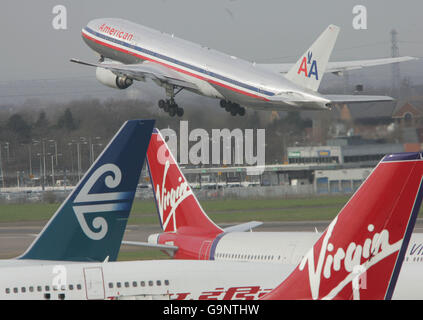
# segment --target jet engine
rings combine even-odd
[[[132,85],[133,84],[133,80],[125,76],[119,76],[115,75],[112,71],[97,66],[96,71],[96,77],[99,82],[109,87],[120,89],[125,89]]]

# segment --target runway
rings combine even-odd
[[[45,225],[45,222],[21,222],[17,223],[0,223],[0,259],[5,259],[17,257],[25,251]],[[267,222],[253,231],[258,232],[263,231],[270,232],[304,231],[313,232],[323,232],[331,221],[294,221],[292,222]],[[124,235],[124,240],[129,241],[147,241],[148,235],[155,233],[161,233],[160,225],[128,225]],[[414,231],[419,233],[423,232],[423,219],[418,219]],[[121,251],[129,251],[137,249],[133,247],[122,246]],[[226,227],[234,224],[221,224],[220,227]]]

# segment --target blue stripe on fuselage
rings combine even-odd
[[[105,35],[101,33],[95,31],[88,27],[85,27],[84,30],[91,34],[103,39],[123,46],[127,48],[135,50],[140,52],[166,61],[202,74],[221,80],[254,92],[274,97],[275,93],[257,88],[226,77],[215,73],[195,66],[173,58],[163,55],[141,47],[134,45],[128,44],[128,43]]]
[[[214,240],[211,247],[210,251],[209,260],[215,260],[215,253],[217,246],[218,242],[222,239],[221,238],[227,233],[223,232],[217,236]]]

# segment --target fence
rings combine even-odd
[[[312,184],[292,186],[287,185],[273,186],[235,187],[228,187],[217,189],[195,189],[194,192],[199,200],[236,199],[252,199],[275,198],[287,198],[304,197],[337,194],[348,194],[352,191],[349,189],[344,189],[332,188],[323,190],[320,188],[315,189]],[[69,189],[65,191],[63,190],[36,191],[16,192],[0,192],[0,203],[33,203],[42,202],[55,203],[62,202],[68,195],[70,191]],[[135,198],[141,200],[155,199],[151,188],[143,188],[137,190]]]

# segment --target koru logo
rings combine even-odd
[[[108,230],[108,222],[102,217],[97,217],[92,220],[92,229],[88,224],[85,215],[89,214],[121,211],[130,209],[130,200],[133,194],[132,192],[114,192],[91,194],[89,193],[92,188],[105,173],[109,173],[104,179],[105,186],[110,189],[115,189],[120,185],[122,177],[121,169],[113,164],[104,164],[95,171],[81,189],[74,201],[73,208],[78,221],[82,229],[86,236],[93,240],[100,240],[104,238]],[[110,201],[120,201],[114,203]]]
[[[313,60],[313,54],[310,50],[307,55],[307,57],[303,57],[303,59],[299,68],[298,73],[299,74],[304,73],[305,77],[311,78],[312,74],[314,76],[316,80],[319,80],[317,65],[317,64],[316,60]]]

